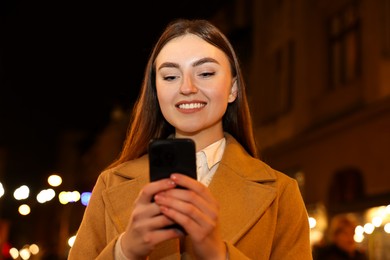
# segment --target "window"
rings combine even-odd
[[[266,123],[270,121],[274,120],[280,116],[285,114],[290,111],[292,107],[294,79],[295,51],[294,41],[288,41],[287,43],[276,50],[270,60],[270,76],[270,84],[266,95],[263,95],[267,98],[263,102],[266,109],[262,117],[262,123]]]
[[[365,189],[363,175],[360,169],[353,167],[346,167],[337,171],[336,171],[332,177],[328,192],[328,203],[335,205],[345,203],[350,203],[359,200],[363,199],[365,196]]]
[[[382,0],[382,9],[381,7],[382,13],[381,17],[382,33],[383,49],[383,53],[386,58],[390,58],[390,0]]]
[[[330,89],[334,89],[348,85],[349,83],[358,78],[360,74],[361,60],[360,18],[358,12],[357,1],[355,1],[350,4],[331,17],[328,24],[330,59],[329,66],[330,78],[329,87]]]

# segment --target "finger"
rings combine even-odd
[[[180,211],[175,210],[174,208],[170,208],[165,206],[161,206],[160,209],[163,214],[169,218],[173,220],[178,224],[182,226],[189,235],[195,237],[201,237],[210,232],[215,228],[217,224],[216,219],[211,218],[201,212],[197,209],[193,207],[192,209],[184,210],[191,213],[188,214],[184,213],[184,214]]]
[[[217,220],[218,216],[219,207],[217,203],[210,203],[199,196],[195,193],[191,191],[178,189],[173,189],[168,191],[160,193],[155,196],[155,200],[158,205],[161,206],[160,209],[169,210],[168,216],[165,211],[164,214],[178,223],[181,224],[188,222],[191,220],[195,222],[200,226],[209,225],[208,223],[212,223]]]
[[[170,179],[164,179],[152,182],[151,182],[144,186],[140,193],[138,199],[137,197],[137,201],[140,203],[149,203],[152,201],[153,195],[159,192],[170,189],[174,188],[176,186],[175,182]]]
[[[163,229],[168,226],[175,224],[175,222],[171,219],[163,214],[162,213],[160,209],[159,210],[160,214],[155,216],[144,221],[143,224],[148,231],[154,231],[158,230]]]
[[[177,186],[181,186],[191,190],[203,197],[203,195],[208,197],[211,194],[209,190],[205,185],[198,181],[194,179],[183,174],[177,173],[173,173],[175,174],[171,174],[170,178]]]
[[[144,238],[146,241],[154,245],[156,245],[162,242],[170,239],[182,237],[184,235],[183,233],[176,229],[158,229],[154,231],[147,234]]]
[[[154,219],[148,219],[144,221],[140,221],[135,223],[131,223],[124,234],[123,240],[125,247],[130,247],[134,249],[127,249],[132,250],[136,252],[137,255],[146,255],[150,253],[150,251],[154,249],[156,245],[164,241],[174,238],[178,238],[184,235],[180,232],[177,232],[177,230],[165,229],[158,226],[165,223],[173,223],[168,218],[162,215]]]
[[[166,206],[172,208],[181,212],[184,214],[189,212],[185,211],[188,205],[192,205],[198,209],[203,213],[213,215],[218,210],[218,206],[217,202],[211,195],[203,197],[191,190],[185,189],[172,189],[161,192],[157,193],[154,197],[156,203],[161,206]]]
[[[173,179],[177,180],[176,184],[184,187],[184,184],[186,189],[173,189],[167,190],[162,193],[157,193],[159,194],[185,201],[194,205],[207,214],[215,214],[216,211],[218,211],[218,204],[217,200],[213,196],[207,187],[201,183],[190,178],[184,175],[178,174],[173,174],[172,177]],[[170,204],[165,206],[174,207],[175,201]]]
[[[165,179],[157,182],[148,184],[144,186],[134,203],[132,215],[133,222],[137,223],[146,219],[148,219],[161,214],[159,206],[152,202],[153,192],[158,191],[164,191],[170,187],[176,187],[169,179]]]

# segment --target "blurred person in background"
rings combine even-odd
[[[355,219],[350,216],[343,214],[340,215],[337,215],[332,218],[330,224],[328,231],[328,241],[324,245],[320,246],[316,246],[313,250],[313,256],[314,260],[369,260],[365,252],[359,249],[357,244],[354,238],[355,230],[357,223]]]

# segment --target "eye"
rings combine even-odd
[[[178,76],[170,75],[166,75],[168,76],[164,76],[163,79],[163,80],[168,81],[172,81],[176,79],[177,77],[178,79]]]
[[[207,78],[212,76],[215,75],[215,72],[203,72],[199,74],[200,77]]]

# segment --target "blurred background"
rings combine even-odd
[[[247,82],[256,136],[262,159],[273,167],[297,179],[308,210],[311,226],[311,240],[313,247],[324,244],[330,220],[336,215],[352,215],[360,224],[355,231],[355,242],[373,259],[390,259],[390,0],[299,0],[201,0],[124,2],[34,1],[17,0],[0,2],[0,254],[0,259],[65,259],[75,236],[91,191],[98,175],[118,154],[124,139],[133,103],[137,97],[147,59],[153,45],[167,23],[174,18],[207,18],[223,30],[232,42],[239,55]]]

